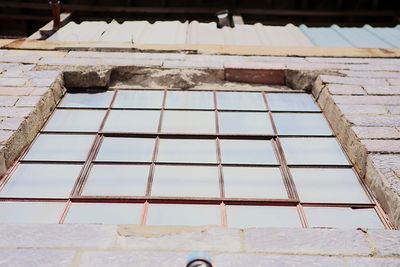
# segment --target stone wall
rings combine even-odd
[[[395,226],[400,226],[400,59],[332,58],[320,58],[196,55],[158,53],[72,52],[44,51],[0,50],[0,172],[4,173],[11,166],[33,139],[65,92],[64,85],[71,87],[81,87],[128,86],[138,88],[164,88],[168,87],[188,89],[197,88],[263,90],[275,91],[288,90],[285,84],[296,90],[305,90],[313,94],[354,165],[384,209]],[[188,250],[206,250],[212,252],[216,266],[400,266],[400,236],[398,231],[310,229],[252,229],[244,231],[212,228],[203,229],[183,228],[174,229],[83,225],[31,225],[27,226],[5,225],[0,227],[0,265],[10,266],[182,266]],[[276,85],[271,87],[263,83]]]

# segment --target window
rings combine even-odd
[[[376,202],[354,170],[320,110],[309,95],[294,93],[238,92],[159,90],[120,90],[115,91],[67,93],[53,114],[30,147],[0,184],[0,201],[1,223],[87,223],[165,225],[215,225],[238,228],[257,227],[324,227],[353,228],[362,227],[379,228],[390,227]]]

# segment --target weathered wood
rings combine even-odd
[[[51,21],[48,23],[33,34],[27,38],[29,39],[27,40],[39,40],[45,37],[47,38],[53,34],[51,34],[53,31],[53,21]],[[62,13],[60,16],[60,27],[64,26],[66,24],[70,21],[72,16],[71,13]],[[44,34],[45,36],[42,35]]]
[[[133,51],[156,52],[160,51],[167,52],[177,52],[186,51],[190,53],[207,54],[247,55],[281,56],[318,57],[358,57],[391,58],[400,58],[400,49],[361,48],[333,48],[311,47],[285,47],[263,46],[249,46],[227,45],[191,45],[187,44],[177,45],[167,45],[163,44],[155,45],[137,45],[127,42],[122,43],[116,42],[55,42],[32,40],[19,39],[14,41],[5,47],[12,49],[29,49],[52,50],[81,50],[114,51]]]

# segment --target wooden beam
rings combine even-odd
[[[258,46],[217,45],[189,45],[185,44],[181,45],[135,45],[131,43],[101,42],[90,42],[86,43],[78,42],[56,42],[42,41],[19,39],[5,46],[9,49],[26,49],[49,50],[76,50],[119,51],[124,51],[131,52],[135,51],[152,52],[187,52],[201,54],[245,55],[249,56],[253,55],[264,56],[285,56],[308,57],[354,57],[377,58],[400,58],[400,49],[359,48],[333,48],[311,47],[292,47]]]
[[[39,40],[44,38],[48,38],[50,36],[54,33],[53,28],[53,21],[51,21],[48,23],[33,34],[27,38],[29,39],[27,40]],[[71,19],[71,13],[62,13],[60,16],[60,27],[61,27],[68,23]]]

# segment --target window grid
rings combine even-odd
[[[273,135],[219,135],[219,121],[218,112],[223,110],[218,108],[218,102],[217,92],[213,91],[215,122],[216,134],[166,134],[161,132],[167,96],[168,90],[163,90],[163,98],[158,126],[157,133],[112,133],[104,132],[103,129],[111,110],[159,110],[144,108],[112,108],[119,90],[115,90],[109,108],[86,108],[60,107],[56,109],[79,110],[106,110],[106,114],[101,123],[100,127],[85,161],[35,161],[25,160],[24,157],[35,143],[34,141],[21,157],[20,161],[13,166],[0,185],[0,191],[4,188],[12,174],[20,163],[29,163],[33,164],[44,163],[53,164],[57,163],[68,164],[84,163],[80,173],[71,192],[69,199],[15,198],[0,198],[0,201],[32,201],[65,202],[65,207],[59,222],[63,223],[72,203],[143,203],[142,214],[140,224],[145,224],[150,203],[199,204],[219,204],[221,212],[221,226],[227,227],[226,205],[246,205],[291,206],[296,207],[303,227],[308,227],[307,219],[303,207],[340,207],[363,208],[374,208],[386,228],[393,228],[381,208],[376,202],[369,190],[357,174],[356,176],[371,203],[308,203],[300,202],[289,168],[299,168],[303,167],[312,168],[316,167],[321,168],[327,167],[332,168],[353,168],[352,166],[334,165],[325,166],[299,165],[292,166],[287,164],[284,151],[280,142],[280,137],[304,137],[297,135],[286,136],[278,134],[272,113],[323,113],[320,111],[271,111],[269,107],[265,92],[259,92],[267,108],[266,111],[257,110],[244,112],[267,112],[273,129]],[[174,165],[185,166],[198,165],[194,163],[162,163],[156,161],[161,138],[175,138],[210,139],[216,141],[217,162],[213,164],[207,163],[203,165],[218,167],[220,198],[167,197],[153,197],[151,194],[154,172],[156,165]],[[275,155],[278,161],[278,166],[269,164],[263,165],[265,167],[279,166],[289,199],[273,199],[225,198],[224,191],[224,185],[223,166],[244,166],[240,164],[222,164],[221,159],[221,150],[220,139],[271,140]],[[149,164],[150,168],[145,196],[133,197],[82,196],[82,192],[93,164],[120,165],[131,165]],[[105,137],[151,137],[155,138],[155,144],[152,156],[152,161],[147,163],[137,162],[94,162],[95,158]],[[85,135],[94,134],[90,132],[60,132],[54,131],[48,132],[44,130],[52,115],[35,140],[42,134]],[[212,111],[208,109],[167,109],[183,111],[193,110],[200,111]],[[335,137],[332,130],[332,135],[316,136],[311,137],[316,138],[331,136]],[[255,163],[245,167],[258,167]],[[228,110],[232,113],[237,111]]]

